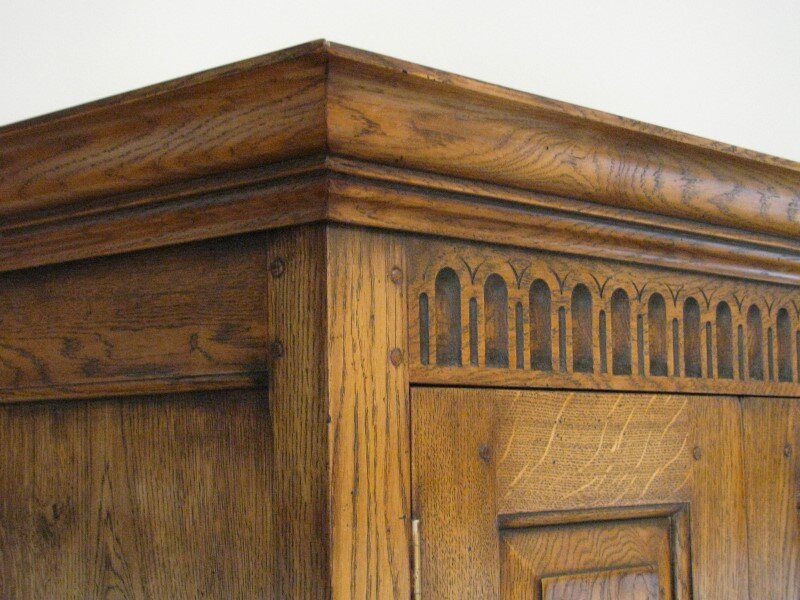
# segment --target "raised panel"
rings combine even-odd
[[[644,567],[642,568],[618,569],[545,578],[542,582],[542,600],[659,600],[663,597],[659,594],[658,576],[652,568]]]
[[[671,600],[676,597],[673,591],[672,557],[675,550],[671,543],[671,518],[663,518],[584,523],[501,530],[502,597],[511,599],[531,597],[535,600],[586,600],[593,599],[634,600],[654,598],[658,600]]]

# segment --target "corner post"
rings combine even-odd
[[[403,238],[395,234],[370,230],[330,226],[327,230],[327,340],[329,423],[328,429],[331,535],[331,574],[334,599],[407,599],[411,597],[410,445],[406,283],[407,275]]]

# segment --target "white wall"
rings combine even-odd
[[[322,37],[507,86],[627,116],[800,161],[800,0],[593,0],[556,0],[523,2],[406,0],[359,2],[344,0],[233,0],[214,2],[206,0],[0,0],[0,123],[6,123]]]

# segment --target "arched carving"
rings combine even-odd
[[[763,326],[761,312],[757,305],[754,304],[749,307],[747,314],[747,345],[748,367],[748,374],[751,379],[764,380]]]
[[[684,304],[683,320],[684,336],[684,372],[686,377],[702,377],[701,352],[700,313],[700,306],[694,297],[688,297]]]
[[[419,252],[411,252],[409,294],[416,305],[411,314],[420,322],[411,328],[412,356],[422,381],[453,382],[453,375],[437,371],[438,367],[470,366],[469,384],[572,388],[639,389],[699,393],[795,395],[786,385],[800,383],[800,299],[797,289],[760,282],[655,270],[643,266],[608,263],[600,258],[579,258],[500,247],[418,240]]]
[[[791,328],[791,322],[788,310],[782,307],[777,314],[777,340],[778,362],[778,375],[779,381],[785,382],[789,382],[793,381],[793,376]]]
[[[654,376],[668,376],[666,304],[662,295],[658,293],[653,293],[648,302],[648,333],[650,368],[650,374]]]
[[[612,348],[612,374],[617,375],[630,375],[632,371],[631,336],[631,321],[630,302],[627,294],[624,289],[618,288],[611,296],[611,326]]]
[[[469,345],[470,365],[476,366],[479,364],[478,347],[478,303],[476,298],[472,297],[469,301]]]
[[[509,367],[508,326],[508,293],[506,284],[502,277],[496,273],[489,276],[484,285],[485,344],[486,365],[492,367]]]
[[[600,373],[605,374],[608,372],[607,357],[607,316],[605,310],[600,310],[598,314],[598,335],[599,357],[599,365]]]
[[[541,279],[537,279],[531,283],[529,291],[530,333],[531,361],[531,369],[545,371],[552,371],[552,355],[551,292],[546,282]]]
[[[429,301],[427,293],[421,293],[419,299],[419,334],[420,356],[420,360],[423,365],[428,365],[430,361],[430,338],[429,315]]]
[[[559,370],[563,373],[567,372],[567,338],[566,311],[565,307],[561,306],[558,311],[558,332],[559,355]]]
[[[461,288],[459,279],[457,274],[453,269],[445,267],[439,271],[435,283],[436,321],[436,364],[444,366],[458,366],[462,365],[461,352]]]
[[[516,366],[517,369],[525,369],[524,327],[524,323],[523,306],[521,302],[515,302],[515,344]]]
[[[716,336],[717,358],[717,376],[720,378],[729,379],[733,379],[733,325],[731,309],[727,302],[723,301],[718,303],[716,310]]]
[[[674,318],[672,322],[672,335],[673,357],[673,372],[674,376],[678,377],[681,375],[680,362],[680,326],[678,318]]]
[[[592,296],[587,287],[582,284],[577,284],[573,290],[571,304],[572,330],[573,360],[573,372],[592,373],[594,368],[593,355],[593,342]]]
[[[745,339],[743,326],[739,325],[737,329],[738,362],[739,380],[745,380],[745,364],[746,360]]]

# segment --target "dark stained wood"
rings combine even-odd
[[[452,269],[443,269],[437,274],[434,287],[435,306],[436,338],[436,364],[462,365],[462,316],[461,285],[457,275]]]
[[[134,394],[219,387],[238,387],[264,384],[267,366],[267,326],[264,314],[267,271],[266,240],[262,234],[170,248],[125,256],[17,272],[0,275],[0,402],[34,399]]]
[[[22,598],[31,598],[33,593],[31,571],[33,567],[30,551],[30,538],[34,533],[34,524],[31,513],[30,506],[34,482],[34,471],[33,466],[34,444],[33,435],[20,435],[27,431],[31,431],[34,425],[29,417],[29,409],[11,413],[5,412],[0,417],[0,443],[2,443],[3,460],[0,464],[0,553],[0,577],[3,593],[7,595],[13,593]],[[0,411],[4,410],[6,406],[0,406]]]

